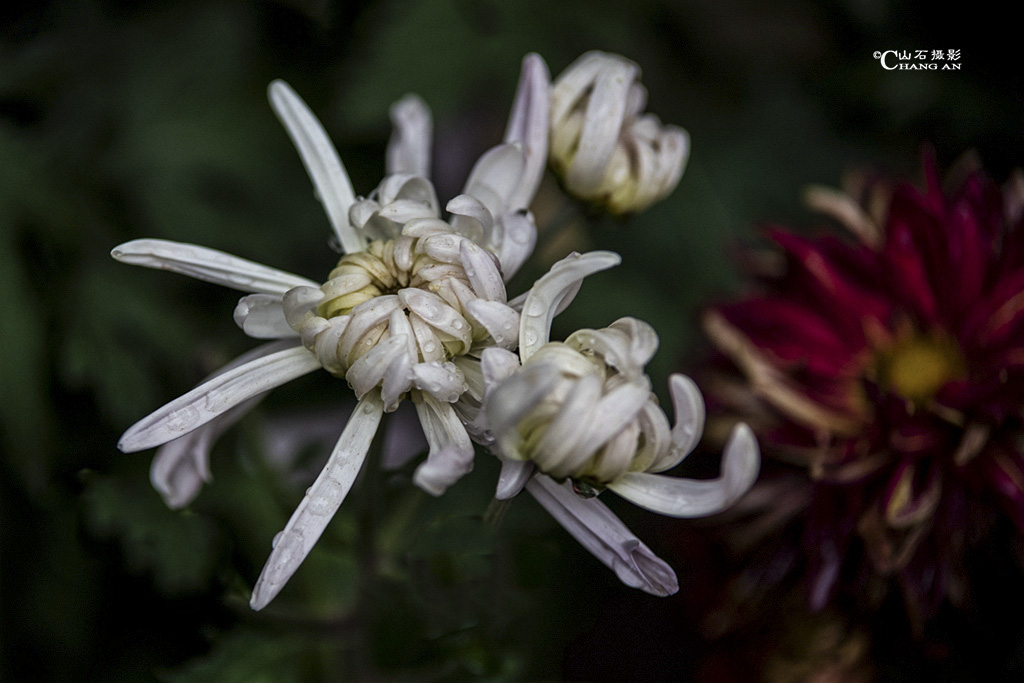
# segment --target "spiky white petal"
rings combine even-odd
[[[117,246],[111,252],[112,257],[123,263],[170,271],[246,292],[282,295],[290,289],[299,286],[317,286],[313,281],[216,250],[190,244],[156,239],[138,239]]]
[[[139,451],[158,446],[188,433],[250,398],[320,368],[320,362],[303,347],[294,347],[256,359],[213,378],[147,416],[128,429],[118,443],[119,449],[126,453]]]
[[[537,473],[526,485],[527,490],[569,533],[600,561],[613,570],[621,581],[627,585],[657,596],[667,596],[678,592],[678,581],[671,567],[659,558],[628,529],[605,505],[595,498],[584,499],[574,493],[570,483],[557,484],[548,477]]]
[[[264,567],[253,591],[250,603],[253,609],[260,610],[276,596],[307,556],[348,493],[361,467],[378,427],[384,408],[378,395],[368,394],[357,405],[324,468],[293,514],[282,532],[275,538],[273,550]]]
[[[316,117],[301,98],[284,81],[276,80],[269,85],[268,94],[271,104],[295,145],[307,170],[343,250],[347,253],[361,251],[365,245],[363,238],[355,231],[349,222],[349,210],[356,199],[349,177],[333,144]]]

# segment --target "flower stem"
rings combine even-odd
[[[483,516],[483,521],[490,526],[495,529],[499,527],[511,506],[512,499],[500,500],[494,497],[488,505]]]

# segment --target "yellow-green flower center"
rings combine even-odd
[[[944,336],[915,334],[897,342],[878,356],[878,376],[882,386],[917,404],[927,403],[948,381],[962,377],[966,374],[966,365],[961,351],[953,340]]]

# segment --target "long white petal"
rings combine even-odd
[[[196,245],[156,239],[138,239],[120,245],[111,250],[111,256],[120,262],[157,269],[167,270],[242,291],[254,293],[259,292],[276,295],[282,295],[295,286],[307,286],[318,287],[317,283],[302,277],[255,263],[223,252]]]
[[[548,272],[537,281],[531,289],[524,303],[520,323],[520,355],[524,363],[538,349],[548,342],[552,320],[563,298],[574,292],[579,282],[589,275],[612,267],[621,263],[621,257],[614,252],[602,251],[596,251],[581,255],[567,257],[555,263]]]
[[[429,108],[417,95],[409,94],[391,106],[390,113],[393,129],[386,152],[386,175],[403,173],[425,177],[430,177],[430,162],[432,131],[432,118]]]
[[[269,85],[268,94],[271,104],[295,145],[305,166],[335,232],[345,253],[361,252],[365,246],[362,238],[349,223],[348,212],[356,198],[348,175],[333,144],[319,121],[301,98],[284,81],[276,80]]]
[[[547,66],[539,55],[531,53],[524,57],[521,75],[504,140],[510,143],[516,142],[522,145],[525,164],[518,186],[508,199],[508,207],[513,210],[529,207],[539,186],[547,161],[547,154],[550,100],[549,94],[550,78]]]
[[[178,509],[190,504],[198,494],[202,484],[210,480],[209,461],[210,451],[219,436],[256,406],[266,394],[259,394],[236,406],[197,429],[160,447],[153,459],[150,471],[151,482],[170,508]],[[237,358],[206,379],[216,376],[257,358],[294,346],[295,341],[284,341],[265,344]]]
[[[295,511],[282,532],[275,540],[274,548],[253,590],[250,605],[255,610],[262,609],[276,596],[307,556],[348,493],[361,467],[378,427],[383,412],[383,408],[379,395],[369,394],[358,403],[324,468]]]
[[[283,307],[283,300],[282,296],[259,293],[246,296],[241,299],[236,307],[234,314],[234,319],[237,325],[250,337],[261,339],[278,339],[299,336],[297,332],[288,325]]]
[[[713,480],[693,480],[646,473],[628,473],[610,484],[609,488],[640,507],[668,516],[680,518],[700,517],[717,513],[731,506],[749,489],[757,477],[760,462],[758,445],[749,427],[741,423],[733,431],[724,450],[721,476]]]
[[[537,474],[527,483],[526,488],[545,509],[585,548],[599,560],[614,571],[620,580],[626,585],[660,597],[671,595],[678,591],[678,582],[675,574],[669,565],[659,558],[644,544],[602,503],[595,498],[584,499],[574,493],[569,482],[559,485],[545,475]]]
[[[314,355],[301,346],[284,350],[256,359],[213,378],[147,416],[128,429],[118,442],[118,448],[124,452],[136,452],[164,444],[197,428],[246,400],[321,367]]]
[[[414,483],[429,494],[438,496],[472,469],[474,451],[472,443],[465,429],[451,405],[437,400],[429,394],[423,393],[420,400],[414,401],[429,447],[428,458],[416,468],[413,478]]]

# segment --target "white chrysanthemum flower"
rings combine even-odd
[[[739,424],[726,445],[720,478],[712,480],[690,480],[657,474],[676,466],[698,443],[703,429],[704,405],[698,388],[682,374],[669,378],[677,422],[672,428],[652,393],[644,368],[656,350],[659,339],[648,324],[626,317],[601,330],[579,330],[564,342],[548,342],[552,319],[574,295],[583,276],[616,265],[618,256],[608,252],[594,252],[562,260],[534,285],[524,301],[520,325],[519,356],[498,348],[484,350],[481,361],[486,395],[476,422],[484,442],[504,461],[496,497],[510,498],[526,487],[578,540],[628,584],[661,596],[676,592],[675,575],[592,496],[606,488],[649,510],[675,517],[695,517],[713,514],[733,504],[753,483],[759,470],[759,448],[748,426]]]
[[[547,69],[537,55],[527,56],[504,144],[488,152],[476,165],[462,194],[447,205],[451,221],[442,220],[433,187],[421,174],[429,165],[430,114],[419,100],[408,97],[391,110],[396,129],[388,150],[388,176],[368,199],[357,200],[341,160],[319,122],[301,99],[283,81],[270,84],[270,102],[297,146],[345,255],[323,284],[203,247],[160,240],[138,240],[116,247],[111,254],[122,262],[173,271],[248,292],[235,309],[235,320],[250,337],[276,340],[235,361],[188,393],[136,423],[122,436],[118,447],[128,453],[162,445],[152,471],[154,483],[173,507],[188,503],[208,475],[208,454],[214,438],[270,389],[320,368],[347,380],[359,401],[328,462],[283,530],[253,592],[251,605],[259,610],[277,594],[309,552],[353,484],[384,412],[394,410],[404,397],[413,400],[429,446],[428,459],[416,469],[415,483],[435,496],[472,468],[473,446],[454,406],[470,388],[461,366],[479,376],[478,354],[487,347],[514,348],[519,314],[506,301],[504,282],[531,252],[536,233],[527,207],[536,189],[546,156],[548,87]]]
[[[687,132],[676,126],[662,124],[656,115],[643,112],[648,93],[640,81],[640,67],[633,62],[618,55],[593,51],[585,54],[568,67],[553,84],[551,100],[551,136],[550,157],[552,166],[568,190],[579,198],[605,205],[609,211],[618,214],[638,212],[668,195],[678,184],[689,154],[689,138]]]

